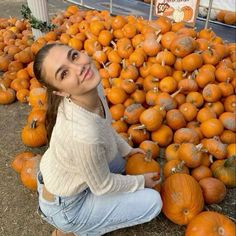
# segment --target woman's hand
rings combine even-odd
[[[145,187],[149,188],[153,188],[154,187],[162,181],[160,175],[156,172],[152,172],[143,174],[144,175],[145,183]],[[159,179],[157,180],[153,180],[157,178],[159,177]]]
[[[125,158],[128,158],[133,155],[137,153],[140,153],[145,155],[146,153],[143,149],[139,148],[133,148],[128,155],[125,156]]]

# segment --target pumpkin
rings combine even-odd
[[[162,186],[161,195],[163,203],[163,207],[162,210],[166,217],[173,222],[180,225],[186,225],[197,215],[201,212],[204,206],[204,201],[201,189],[198,183],[192,176],[185,174],[177,173],[169,176],[164,182]]]
[[[123,89],[118,87],[113,87],[109,89],[108,90],[107,97],[109,101],[113,104],[119,104],[124,102],[127,97],[127,95]]]
[[[0,85],[0,104],[5,105],[5,104],[9,104],[15,101],[15,96],[16,98],[15,92],[14,90],[10,88],[6,88],[1,82]]]
[[[227,144],[231,144],[236,142],[236,133],[230,130],[224,130],[222,134],[220,135],[220,139],[223,143]]]
[[[113,105],[109,108],[111,115],[112,119],[116,121],[120,119],[124,116],[125,106],[122,104],[115,104],[117,105]]]
[[[126,107],[125,111],[124,112],[124,117],[123,117],[126,122],[126,123],[131,124],[137,124],[139,122],[139,118],[142,113],[145,109],[142,105],[138,103],[133,103],[135,104],[132,104]]]
[[[182,143],[179,148],[178,151],[178,157],[179,159],[184,161],[186,166],[191,168],[195,168],[201,165],[202,154],[201,150],[202,146],[201,144],[197,145],[195,145],[191,143]]]
[[[220,137],[214,137],[210,139],[202,139],[201,142],[202,143],[204,148],[211,154],[216,158],[218,159],[222,159],[226,158],[227,154],[226,147],[226,145],[221,142],[219,138]]]
[[[45,105],[47,100],[46,93],[46,89],[44,88],[35,88],[31,90],[29,96],[29,102],[32,107],[37,107],[35,106],[39,107]]]
[[[224,129],[223,125],[220,120],[214,118],[210,118],[212,119],[209,119],[205,121],[200,125],[200,129],[203,135],[208,138],[212,138],[212,137],[221,135]]]
[[[186,96],[186,102],[192,103],[194,105],[198,108],[199,108],[204,104],[204,100],[202,95],[201,93],[192,91],[193,92],[189,92]]]
[[[211,169],[214,177],[222,181],[226,186],[231,187],[236,187],[236,161],[235,163],[236,156],[232,156],[224,160],[218,160],[214,162],[211,166]]]
[[[172,92],[176,91],[178,84],[176,80],[171,76],[168,76],[164,78],[159,82],[159,87],[162,92],[172,93]]]
[[[149,140],[150,136],[149,132],[144,129],[137,129],[135,128],[141,125],[139,124],[134,124],[132,125],[128,128],[127,134],[128,133],[130,135],[132,140],[135,145],[139,145],[145,140]]]
[[[127,123],[122,120],[118,120],[116,121],[112,121],[112,126],[116,131],[118,133],[122,133],[127,132],[128,128],[128,127]]]
[[[23,152],[21,153],[20,153],[15,156],[13,162],[12,160],[11,166],[16,172],[20,173],[24,163],[27,159],[32,158],[34,155],[35,157],[35,154],[31,152]]]
[[[182,173],[189,174],[189,168],[184,165],[184,161],[176,160],[171,160],[167,162],[166,162],[163,167],[163,174],[165,178],[166,178],[173,174],[178,173]]]
[[[181,128],[177,130],[176,131],[174,134],[174,143],[178,143],[179,144],[187,142],[195,144],[198,144],[199,142],[199,138],[198,134],[194,129],[186,128]]]
[[[203,64],[203,60],[201,55],[198,53],[192,53],[186,56],[182,59],[182,66],[184,71],[192,72],[193,71],[196,69],[200,68]]]
[[[146,92],[147,92],[152,89],[155,88],[156,88],[156,91],[158,91],[158,89],[159,79],[154,77],[155,76],[149,75],[145,77],[143,83],[143,87]]]
[[[150,106],[155,106],[156,102],[156,100],[158,97],[158,88],[156,87],[153,88],[147,91],[146,96],[146,103]]]
[[[173,143],[169,145],[168,145],[165,150],[165,159],[168,161],[175,160],[179,160],[178,154],[178,150],[180,146],[180,144]]]
[[[198,111],[197,116],[196,118],[198,122],[203,123],[203,122],[213,118],[216,118],[217,117],[215,112],[211,109],[207,107],[203,107],[205,108],[202,108]]]
[[[138,175],[147,173],[151,172],[155,172],[157,173],[157,177],[154,178],[157,180],[159,179],[161,183],[160,172],[160,167],[159,163],[152,159],[152,155],[150,151],[148,151],[145,155],[140,153],[135,154],[129,157],[127,161],[125,166],[125,170],[126,174],[131,175]],[[159,187],[160,186],[154,186],[155,189]]]
[[[197,83],[200,88],[204,88],[207,84],[213,83],[215,80],[215,76],[214,72],[213,72],[209,70],[205,69],[206,70],[201,70],[198,72],[195,79]],[[200,70],[201,68],[202,68],[201,66]]]
[[[39,165],[41,157],[40,155],[36,155],[26,160],[25,161],[23,165],[20,173],[20,177],[22,182],[24,186],[33,191],[35,191],[37,188],[37,174],[39,169]]]
[[[159,146],[164,147],[168,146],[172,141],[173,137],[173,132],[169,126],[165,125],[161,125],[161,126],[158,130],[154,131],[151,133],[151,137],[152,141],[157,142]]]
[[[161,111],[160,113],[157,109],[151,108],[147,108],[149,109],[144,110],[141,114],[139,118],[140,123],[143,124],[138,128],[144,128],[148,130],[149,131],[154,131],[158,129],[161,125],[163,120],[163,115],[162,117]]]
[[[222,113],[219,117],[219,119],[222,123],[224,127],[225,128],[232,131],[236,132],[236,114],[231,112],[226,112]]]
[[[16,92],[16,96],[18,100],[18,101],[22,102],[26,102],[24,103],[28,102],[28,99],[30,91],[27,89],[21,89]]]
[[[215,112],[217,116],[218,116],[224,112],[224,104],[223,106],[222,102],[218,101],[217,102],[211,103],[205,103],[205,104],[204,106],[209,108],[214,112]]]
[[[183,35],[179,36],[172,41],[170,45],[170,50],[175,56],[180,57],[182,58],[186,56],[194,51],[196,47],[196,43],[192,37],[186,36],[181,36]]]
[[[211,177],[205,177],[199,181],[199,183],[203,192],[203,196],[206,203],[209,204],[215,204],[219,203],[225,198],[226,194],[226,188],[223,182],[215,178]]]
[[[178,87],[181,91],[181,93],[186,94],[191,93],[189,92],[194,92],[195,90],[195,93],[198,89],[198,86],[195,80],[189,76],[189,78],[180,80],[178,83]]]
[[[142,142],[139,146],[139,148],[140,148],[146,151],[146,152],[150,151],[152,155],[152,158],[155,159],[157,158],[159,153],[159,149],[160,149],[157,143],[150,140],[146,140]]]
[[[197,115],[198,114],[199,114],[198,110],[197,110],[196,106],[195,106],[191,103],[186,102],[186,103],[181,104],[179,107],[179,111],[183,114],[184,118],[186,121],[190,121],[194,120]]]
[[[173,110],[169,110],[166,115],[166,124],[171,128],[174,130],[177,130],[186,126],[186,122],[182,113],[177,109],[171,109]]]
[[[208,166],[201,165],[197,167],[193,169],[192,168],[191,175],[198,181],[199,181],[204,178],[209,177],[213,176],[212,175],[212,173],[210,169],[211,168],[206,167]]]
[[[133,98],[136,103],[138,103],[143,104],[146,100],[146,95],[145,91],[144,91],[140,89],[136,89],[130,96],[132,98]]]
[[[36,120],[33,120],[33,121],[25,126],[22,130],[21,136],[22,140],[22,141],[26,146],[33,147],[39,147],[45,145],[47,142],[47,132],[44,124],[40,123],[36,123]]]
[[[204,211],[199,214],[191,220],[187,227],[185,232],[185,236],[196,236],[203,235],[201,236],[214,235],[227,236],[234,235],[236,230],[235,224],[227,217],[217,212],[209,211]]]
[[[230,157],[234,155],[236,156],[236,143],[233,143],[229,144],[226,148],[227,153],[227,157]]]
[[[210,102],[215,102],[219,101],[222,95],[221,91],[218,85],[214,84],[210,84],[206,85],[203,89],[202,94],[205,101]]]
[[[224,101],[224,105],[225,111],[230,112],[236,113],[236,95],[231,95],[227,97],[226,97]]]

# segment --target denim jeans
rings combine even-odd
[[[152,189],[147,188],[130,193],[116,193],[106,194],[99,196],[94,195],[88,188],[75,196],[69,197],[65,197],[55,196],[55,199],[52,203],[42,198],[42,177],[39,172],[38,177],[39,209],[38,211],[42,218],[50,224],[64,232],[72,232],[76,235],[85,236],[98,236],[118,229],[132,226],[150,221],[160,213],[162,206],[162,202],[159,193]],[[109,166],[112,173],[123,173],[125,162],[122,157],[118,156]]]

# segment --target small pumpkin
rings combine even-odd
[[[228,187],[236,187],[236,164],[235,159],[236,161],[236,156],[232,156],[224,160],[218,160],[214,162],[211,166],[211,169],[214,177],[220,180]]]
[[[44,124],[40,123],[37,123],[36,120],[33,120],[33,121],[25,126],[22,130],[21,135],[22,141],[26,146],[33,147],[39,147],[45,145],[47,142],[47,132]]]
[[[203,135],[207,138],[212,138],[212,137],[221,135],[224,129],[222,122],[220,120],[213,118],[212,118],[205,121],[200,125],[200,129]]]
[[[35,154],[31,152],[23,152],[18,154],[14,157],[14,158],[11,164],[11,166],[16,172],[20,173],[22,168],[25,161],[26,160],[33,157],[34,155],[35,157]]]
[[[165,150],[165,159],[168,161],[175,160],[179,160],[178,154],[178,150],[180,146],[180,144],[173,143],[169,145],[168,145]]]
[[[211,168],[206,167],[208,166],[201,165],[197,167],[193,169],[192,168],[191,175],[198,181],[199,181],[204,178],[209,177],[213,176],[212,175],[212,173],[210,169]]]
[[[24,186],[33,191],[36,191],[37,187],[37,174],[39,169],[39,165],[41,157],[40,155],[36,155],[26,160],[25,161],[21,170],[20,175],[21,180]]]
[[[0,104],[5,105],[5,104],[9,104],[15,101],[15,96],[16,98],[15,92],[14,90],[10,88],[6,88],[1,82],[0,85]]]
[[[173,174],[178,173],[183,173],[188,174],[190,173],[188,167],[187,168],[184,164],[184,161],[176,160],[171,160],[167,162],[166,162],[163,167],[163,174],[165,178],[166,178]]]
[[[157,142],[159,146],[164,147],[168,146],[172,141],[173,137],[173,132],[169,126],[165,125],[161,125],[161,126],[158,130],[154,131],[151,133],[151,137],[152,141]]]
[[[139,146],[139,148],[140,148],[146,151],[146,152],[150,151],[152,155],[153,160],[154,159],[157,159],[159,152],[160,149],[157,143],[150,140],[146,140],[142,142]]]
[[[223,182],[215,178],[211,177],[207,177],[200,180],[199,183],[203,192],[204,199],[207,204],[216,204],[222,202],[226,195],[226,188]]]

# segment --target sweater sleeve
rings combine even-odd
[[[132,147],[121,137],[120,136],[116,131],[112,128],[114,136],[115,136],[117,147],[118,145],[118,150],[122,157],[124,157],[129,154],[132,149]]]
[[[94,144],[76,143],[76,147],[73,151],[73,155],[76,157],[74,169],[76,167],[81,176],[94,194],[97,195],[102,195],[106,193],[121,192],[133,192],[139,189],[144,189],[144,175],[126,175],[114,174],[110,172],[108,164],[105,155],[105,150],[102,144]]]

